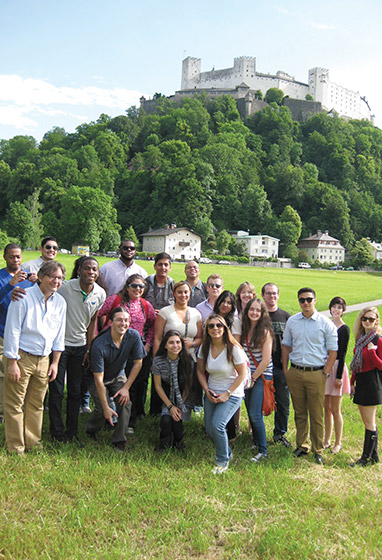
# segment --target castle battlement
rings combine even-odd
[[[256,72],[256,58],[248,56],[235,57],[233,67],[223,69],[201,72],[201,58],[188,57],[182,61],[182,69],[181,92],[185,90],[205,90],[216,89],[237,91],[238,87],[244,82],[252,91],[260,90],[264,97],[268,89],[273,88],[281,89],[290,99],[305,100],[308,94],[312,96],[314,101],[321,103],[323,109],[327,111],[335,111],[339,116],[351,119],[362,119],[373,120],[370,108],[365,98],[361,96],[359,92],[355,92],[330,81],[328,69],[318,67],[308,70],[308,83],[299,82],[292,76],[280,69],[275,75]]]

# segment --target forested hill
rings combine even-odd
[[[284,255],[293,256],[298,236],[326,229],[348,249],[363,236],[382,241],[382,131],[363,121],[346,121],[324,114],[316,115],[303,124],[292,121],[288,108],[272,104],[245,122],[241,119],[233,99],[227,96],[214,101],[203,98],[185,99],[179,107],[162,98],[155,114],[146,115],[134,107],[125,115],[112,118],[102,114],[97,122],[80,125],[75,133],[69,134],[59,127],[47,132],[39,145],[31,136],[19,136],[0,142],[0,217],[3,236],[18,237],[24,246],[34,245],[45,234],[55,234],[64,247],[76,241],[88,243],[93,250],[114,248],[121,232],[132,225],[137,235],[171,222],[190,227],[202,235],[206,244],[220,230],[239,229],[280,237]]]

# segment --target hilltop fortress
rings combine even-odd
[[[181,90],[176,92],[175,97],[184,97],[197,93],[205,92],[214,97],[228,93],[237,99],[246,97],[248,106],[245,112],[249,115],[252,111],[250,105],[254,98],[257,90],[261,91],[264,97],[269,88],[280,88],[290,100],[306,100],[306,96],[310,94],[315,102],[321,103],[321,109],[329,112],[334,111],[341,117],[349,119],[366,119],[372,121],[373,117],[368,102],[359,92],[355,92],[329,81],[329,70],[317,67],[309,70],[308,83],[300,82],[285,72],[279,71],[274,75],[256,72],[256,58],[243,56],[234,59],[234,66],[230,68],[201,72],[201,58],[186,57],[182,63],[182,69]],[[312,113],[320,111],[312,107]]]

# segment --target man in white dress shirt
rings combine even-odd
[[[144,279],[148,276],[146,271],[140,266],[135,263],[136,249],[134,241],[130,240],[126,240],[121,242],[119,249],[120,253],[119,259],[104,264],[100,269],[100,275],[105,284],[106,288],[107,298],[111,295],[116,294],[123,288],[128,278],[133,274],[140,274]]]
[[[8,309],[4,337],[4,355],[6,359],[6,373],[4,391],[4,409],[6,442],[8,451],[23,454],[25,450],[40,446],[43,415],[43,403],[48,383],[56,378],[61,353],[64,349],[64,343],[66,312],[66,301],[57,293],[65,274],[65,268],[60,263],[50,262],[43,265],[38,273],[38,283],[27,289],[23,298],[18,301],[12,301]],[[52,360],[49,364],[49,356],[52,351]]]

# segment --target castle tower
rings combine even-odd
[[[182,65],[182,70],[181,89],[190,89],[196,86],[200,80],[201,62],[201,58],[188,57],[183,60]]]

